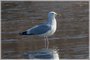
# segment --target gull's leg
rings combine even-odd
[[[48,37],[46,35],[45,40],[45,48],[47,48],[48,50],[49,44]]]
[[[48,50],[49,46],[49,42],[48,37],[46,37],[47,45],[46,49],[47,48]]]
[[[46,38],[44,36],[45,44],[45,49],[47,44],[46,43]]]

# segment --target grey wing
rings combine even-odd
[[[45,33],[51,29],[52,28],[48,25],[41,24],[43,25],[39,25],[30,29],[29,34],[30,35],[37,35]]]

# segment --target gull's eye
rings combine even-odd
[[[50,13],[53,14],[55,13]]]

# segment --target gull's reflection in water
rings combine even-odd
[[[59,60],[59,58],[58,51],[53,49],[41,49],[41,50],[30,52],[32,51],[28,52],[25,52],[24,55],[26,58],[27,59],[37,59],[42,60],[46,59],[51,60]]]

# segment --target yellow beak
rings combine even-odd
[[[61,14],[57,14],[59,16],[63,16]]]

